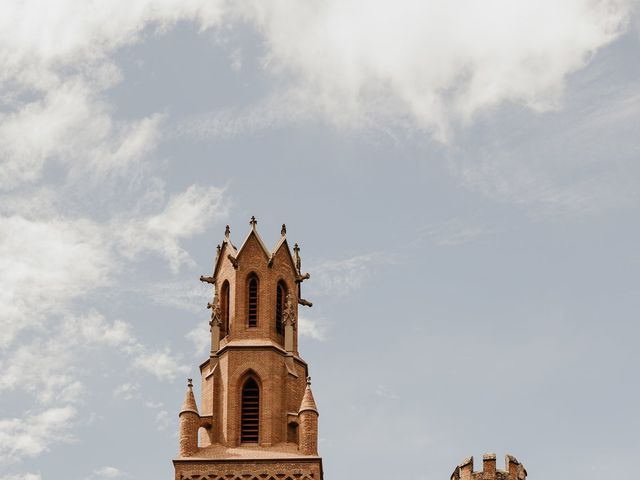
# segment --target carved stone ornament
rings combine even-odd
[[[285,305],[283,311],[283,326],[286,326],[290,324],[296,329],[295,320],[295,309],[292,294],[288,293],[286,297]]]
[[[294,253],[293,257],[296,269],[298,274],[300,274],[301,270],[301,263],[300,250],[299,245],[295,242],[294,249]]]
[[[209,324],[212,328],[214,325],[221,326],[221,313],[220,304],[217,292],[214,297],[213,303],[208,303],[206,307],[212,309],[211,315],[211,319]]]

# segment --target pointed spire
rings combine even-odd
[[[281,236],[286,236],[286,224],[283,223],[282,225],[281,232]]]
[[[251,225],[252,229],[255,229],[257,224],[257,221],[255,217],[256,216],[252,216],[250,221],[249,224]]]
[[[319,415],[319,414],[311,389],[311,378],[307,376],[307,384],[302,401],[300,406],[299,413],[301,413],[304,411],[313,411]]]
[[[192,412],[198,414],[198,410],[193,391],[193,387],[192,378],[188,378],[187,390],[183,404],[181,408],[180,413],[187,412]]]
[[[225,238],[227,238],[227,240],[230,236],[230,226],[228,225],[226,225],[225,232]]]

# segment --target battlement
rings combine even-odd
[[[505,470],[500,470],[496,469],[496,454],[485,454],[483,457],[483,470],[478,472],[474,471],[474,461],[473,457],[466,458],[454,471],[451,476],[451,480],[526,480],[527,474],[526,469],[516,458],[511,455],[506,455],[505,460]]]

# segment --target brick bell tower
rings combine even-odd
[[[299,356],[297,331],[298,305],[311,306],[310,302],[301,298],[301,285],[310,275],[301,273],[300,251],[296,243],[291,253],[286,237],[286,226],[282,225],[281,238],[271,252],[266,248],[256,229],[257,221],[252,216],[249,233],[239,250],[232,244],[228,225],[222,243],[218,248],[212,276],[199,279],[213,285],[213,301],[208,306],[211,310],[211,348],[209,358],[200,365],[201,383],[201,401],[198,409],[189,378],[185,399],[180,411],[179,456],[173,460],[176,480],[225,480],[229,479],[266,480],[300,480],[323,479],[322,462],[317,450],[317,426],[319,414],[311,390],[307,363]]]

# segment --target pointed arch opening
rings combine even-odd
[[[275,322],[276,332],[280,335],[284,334],[283,325],[283,318],[287,293],[287,286],[282,280],[277,283],[276,300],[276,315]]]
[[[221,288],[221,317],[222,315],[221,324],[221,338],[222,338],[229,334],[229,327],[230,305],[230,289],[229,282],[225,280]]]
[[[260,390],[257,382],[253,377],[249,377],[243,385],[242,389],[241,412],[241,443],[259,443],[259,428],[260,424],[259,420],[260,404]]]

